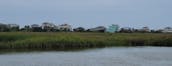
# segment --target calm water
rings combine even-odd
[[[172,66],[172,48],[168,47],[128,47],[130,48],[124,47],[115,47],[111,48],[105,48],[93,49],[77,51],[54,51],[36,52],[24,52],[10,53],[0,54],[0,66]]]

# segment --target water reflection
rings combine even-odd
[[[110,47],[106,48],[99,48],[89,49],[69,51],[39,51],[19,52],[15,53],[15,52],[8,54],[10,53],[2,54],[0,56],[0,66],[172,66],[172,50],[171,52],[172,48],[168,47]]]

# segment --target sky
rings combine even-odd
[[[21,25],[21,26],[35,24],[40,24],[44,22],[51,22],[58,25],[65,23],[72,25],[74,27],[79,27],[92,28],[98,26],[106,26],[106,27],[112,24],[117,24],[121,27],[127,27],[140,28],[146,26],[147,26],[153,29],[159,29],[168,26],[172,27],[172,0],[0,0],[0,22],[3,23],[15,23]]]

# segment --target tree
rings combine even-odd
[[[11,31],[19,31],[19,26],[15,27],[12,27],[8,29]]]
[[[24,28],[21,29],[21,31],[23,31],[30,32],[31,30],[31,29],[29,25],[25,25]]]

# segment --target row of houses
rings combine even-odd
[[[32,28],[32,31],[38,31],[42,29],[44,30],[42,31],[50,32],[54,30],[57,31],[70,31],[83,32],[87,31],[90,32],[104,32],[108,29],[107,28],[103,26],[99,26],[94,28],[86,29],[82,27],[75,28],[73,29],[71,25],[67,24],[56,25],[52,23],[46,22],[42,23],[42,25],[34,24],[33,23],[30,27],[29,25],[24,27],[23,30],[28,30],[26,29]],[[115,29],[114,32],[118,30],[116,29]],[[113,25],[116,26],[118,27],[118,25]]]
[[[19,25],[15,24],[6,24],[0,23],[0,32],[7,31],[18,31],[19,29]]]
[[[16,24],[6,24],[0,23],[0,32],[14,31],[20,31],[18,30],[25,31],[36,31],[34,32],[42,31],[46,31],[47,32],[55,30],[68,31],[72,31],[72,29],[71,25],[66,24],[58,25],[58,26],[52,23],[46,22],[42,23],[41,25],[35,24],[30,25],[26,25],[22,28],[20,30],[20,26]]]
[[[52,23],[47,22],[43,22],[45,23],[42,23],[42,25],[34,24],[31,25],[31,28],[36,28],[34,29],[39,28],[45,30],[48,32],[52,31],[53,30],[67,31],[72,31],[72,29],[71,25],[66,24],[58,25],[58,26]]]
[[[106,32],[113,33],[118,32],[123,33],[121,32],[125,33],[140,32],[159,32],[168,33],[172,33],[172,29],[171,27],[167,27],[163,29],[157,30],[150,30],[149,27],[144,27],[140,29],[136,29],[128,27],[120,28],[119,25],[115,24],[110,25],[108,28],[107,28],[103,26],[99,26],[94,28],[86,29],[82,27],[75,28],[73,29],[71,25],[67,24],[56,25],[52,23],[48,22],[45,22],[40,25],[38,24],[27,25],[20,29],[20,26],[16,24],[4,24],[0,23],[0,32],[11,31],[20,31],[18,30],[23,31],[25,31],[30,32],[28,31],[33,32],[49,32],[64,31],[68,31],[83,32]]]
[[[137,32],[143,32],[141,33],[146,32],[159,32],[168,33],[172,33],[172,28],[171,27],[167,27],[163,29],[157,30],[152,30],[148,28],[150,27],[143,27],[140,29],[136,29],[128,27],[126,27],[119,29],[120,28],[119,25],[115,24],[110,25],[108,28],[107,28],[103,26],[99,26],[94,28],[86,29],[82,27],[80,27],[72,29],[72,26],[67,24],[64,24],[56,26],[56,25],[52,23],[44,22],[41,26],[42,29],[46,29],[51,28],[61,31],[69,31],[84,32],[84,31],[91,32],[107,32],[111,33],[120,32],[128,33]],[[37,27],[39,27],[38,24]],[[32,27],[33,29],[33,26]]]

